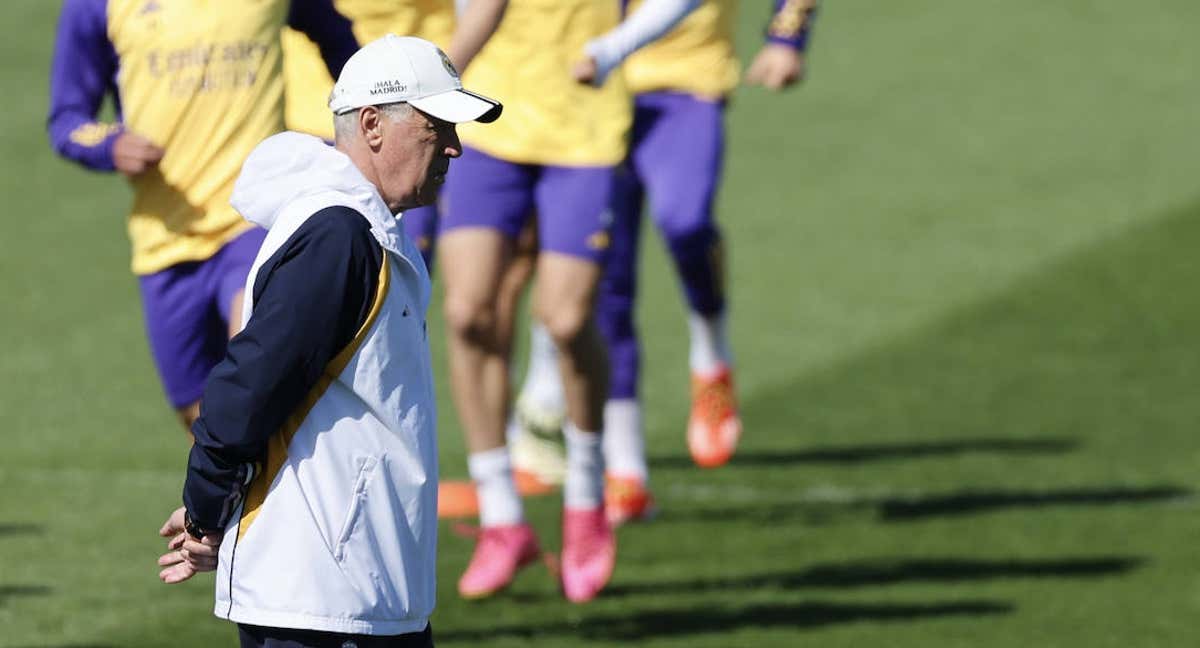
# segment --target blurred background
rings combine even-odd
[[[439,646],[1013,646],[1178,646],[1193,643],[1200,602],[1198,488],[1200,484],[1200,153],[1200,5],[1185,0],[1008,2],[830,0],[824,3],[809,54],[809,79],[786,95],[739,89],[728,113],[730,148],[720,206],[731,258],[732,320],[746,434],[731,465],[711,472],[693,468],[683,439],[689,398],[683,309],[658,236],[646,236],[638,321],[644,336],[646,424],[659,519],[620,529],[618,569],[608,590],[586,607],[565,603],[546,570],[530,569],[505,596],[472,605],[453,594],[473,544],[442,525],[435,634]],[[59,2],[11,0],[0,5],[9,33],[0,43],[5,110],[0,118],[0,305],[0,441],[0,646],[231,646],[235,628],[211,616],[211,575],[172,588],[157,582],[158,527],[179,501],[187,448],[148,355],[123,221],[131,193],[117,178],[88,173],[55,158],[44,135],[49,61]],[[443,477],[466,477],[462,444],[443,371],[439,377]],[[758,46],[769,3],[742,4],[739,45],[746,61]],[[557,546],[558,499],[530,499],[531,518],[549,546]],[[445,367],[440,303],[434,303],[429,324],[437,366]]]

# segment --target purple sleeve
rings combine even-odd
[[[58,22],[50,79],[50,105],[47,120],[47,130],[51,144],[58,154],[93,170],[113,171],[112,146],[121,129],[120,123],[99,123],[96,119],[105,95],[111,91],[116,99],[115,81],[118,65],[117,54],[107,35],[106,0],[65,0]]]
[[[352,23],[335,9],[331,0],[292,0],[288,17],[288,25],[293,28],[306,34],[318,47],[332,78],[337,79],[343,66],[348,58],[357,51],[359,47],[352,30]]]
[[[817,0],[775,0],[775,10],[765,32],[765,40],[770,43],[787,45],[803,52],[807,47],[810,31],[816,17],[817,9]]]

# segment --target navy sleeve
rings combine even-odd
[[[816,18],[817,8],[817,0],[775,0],[775,8],[765,33],[766,42],[787,45],[803,52],[807,47],[810,33]]]
[[[65,0],[57,26],[50,75],[50,103],[46,125],[51,145],[58,154],[93,170],[113,171],[112,145],[122,128],[119,124],[97,122],[96,118],[106,94],[116,95],[115,78],[118,66],[117,55],[107,33],[106,0]]]
[[[201,403],[201,414],[192,429],[195,440],[189,456],[183,499],[192,520],[202,529],[224,529],[253,475],[255,462],[264,460],[268,438],[279,430],[318,381],[330,361],[350,343],[367,318],[376,295],[383,252],[360,213],[345,207],[331,207],[314,214],[260,269],[254,285],[254,307],[245,329],[230,341],[225,359],[210,372]]]
[[[292,0],[288,17],[288,25],[293,28],[306,34],[317,46],[332,78],[337,79],[347,59],[357,51],[359,47],[352,30],[352,23],[335,9],[331,0]]]

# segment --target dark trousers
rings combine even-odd
[[[427,625],[423,632],[387,636],[347,634],[295,629],[275,628],[238,624],[241,648],[433,648],[431,626]]]

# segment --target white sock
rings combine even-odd
[[[561,411],[565,409],[565,398],[558,363],[557,351],[553,340],[543,326],[535,322],[531,324],[529,358],[525,379],[522,385],[519,398],[530,400],[543,408]]]
[[[636,478],[644,484],[648,477],[644,445],[644,436],[642,428],[640,402],[636,399],[607,400],[604,412],[605,429],[602,440],[606,470],[614,475],[627,478]]]
[[[468,467],[470,476],[475,483],[479,500],[481,527],[489,527],[517,524],[524,521],[523,506],[513,479],[511,462],[507,447],[502,446],[488,451],[472,453],[468,456]]]
[[[732,366],[732,358],[726,332],[725,316],[724,312],[709,316],[705,316],[691,311],[688,317],[690,336],[689,364],[693,372],[702,375],[712,375],[723,367]]]
[[[581,431],[569,420],[564,427],[567,461],[567,470],[564,482],[564,503],[566,507],[574,509],[592,509],[603,504],[603,489],[604,459],[602,450],[601,435],[597,433]]]

